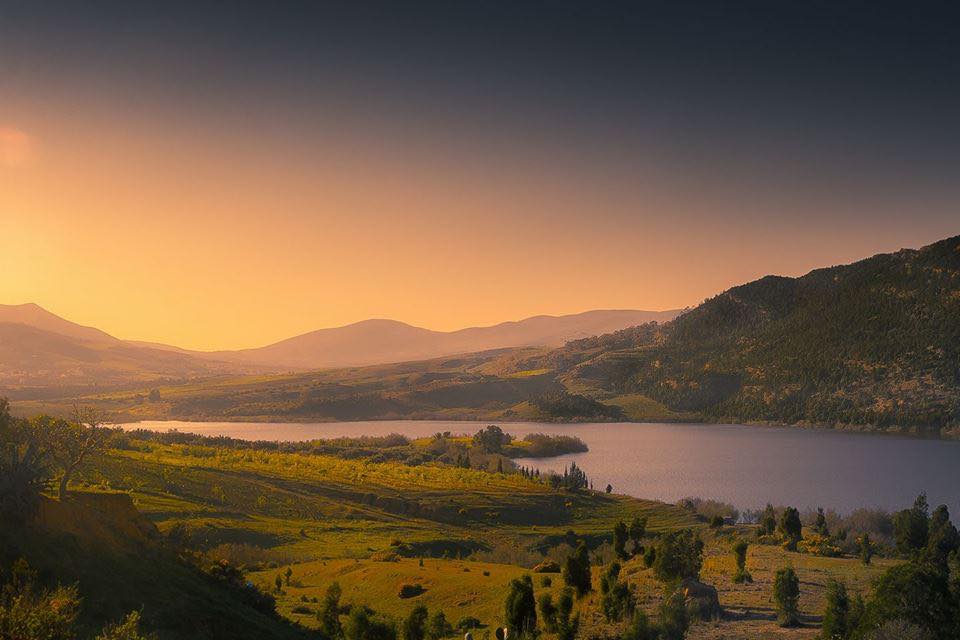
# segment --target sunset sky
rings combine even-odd
[[[306,331],[379,316],[441,330],[598,308],[670,309],[692,305],[730,286],[771,273],[789,275],[960,234],[960,22],[945,3],[904,16],[880,2],[855,10],[817,2],[750,3],[520,2],[360,3],[233,3],[37,2],[0,0],[0,304],[35,302],[60,315],[120,336],[205,349],[257,346]]]

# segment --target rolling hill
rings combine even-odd
[[[100,330],[70,322],[34,304],[0,306],[0,392],[15,398],[70,396],[97,390],[192,381],[216,376],[271,373],[424,359],[496,348],[532,345],[558,346],[570,339],[617,329],[659,317],[673,317],[677,312],[597,311],[558,317],[543,316],[481,328],[472,328],[451,332],[436,332],[389,320],[370,320],[338,328],[319,330],[258,349],[212,352],[192,351],[154,343],[120,340]]]
[[[146,402],[142,393],[120,392],[90,399],[122,418],[337,420],[408,418],[519,420],[691,420],[811,424],[960,437],[960,236],[919,249],[879,255],[853,264],[820,269],[798,278],[770,276],[728,290],[669,322],[647,324],[570,342],[560,348],[536,347],[505,349],[414,362],[174,385],[161,389],[162,402]],[[58,409],[55,405],[33,405],[23,410]]]
[[[656,312],[625,310],[597,310],[578,314],[559,316],[538,316],[515,322],[507,322],[488,327],[473,327],[450,332],[434,331],[391,320],[373,319],[336,328],[318,330],[263,347],[254,349],[215,352],[211,355],[219,359],[295,369],[308,369],[355,366],[419,360],[512,347],[539,346],[560,346],[571,340],[600,334],[653,321],[666,321],[678,315],[679,311]]]

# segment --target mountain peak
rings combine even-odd
[[[0,322],[6,323],[21,324],[84,341],[117,343],[119,340],[98,329],[81,325],[62,318],[33,302],[14,305],[0,305]]]

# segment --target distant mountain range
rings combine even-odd
[[[135,384],[153,380],[168,382],[227,374],[261,373],[376,364],[431,358],[507,347],[530,346],[559,346],[570,340],[657,320],[666,321],[676,316],[679,311],[657,312],[620,310],[596,311],[558,317],[539,316],[521,321],[449,332],[433,331],[390,320],[369,320],[337,328],[322,329],[256,349],[210,352],[193,351],[167,345],[118,339],[98,329],[80,325],[54,315],[36,304],[0,305],[0,391],[56,387],[64,391]]]
[[[667,322],[637,324],[640,316],[620,315],[622,324],[635,326],[569,342],[559,347],[520,347],[428,360],[278,376],[260,376],[160,388],[160,400],[148,401],[142,390],[90,399],[124,418],[334,420],[413,418],[507,420],[660,420],[759,422],[836,426],[960,437],[960,235],[919,249],[879,255],[848,265],[815,270],[799,278],[770,276],[730,289]],[[304,336],[264,349],[278,359],[293,358],[298,343],[305,349],[323,350],[331,336],[346,335],[362,343],[368,331],[418,345],[392,355],[414,358],[426,352],[415,342],[434,333],[376,321]],[[443,334],[449,348],[491,347],[496,343],[463,339],[476,334],[472,330]],[[487,337],[505,332],[510,342],[530,341],[548,332],[524,334],[514,326],[477,330]],[[23,408],[34,411],[57,406],[37,404]],[[386,351],[393,341],[386,339],[375,347]],[[529,329],[544,321],[517,323]]]

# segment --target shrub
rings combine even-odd
[[[656,558],[656,549],[654,546],[650,546],[645,552],[643,557],[644,563],[647,568],[651,568],[655,564]]]
[[[832,540],[819,534],[814,533],[803,538],[797,545],[796,550],[802,553],[806,553],[828,557],[838,557],[842,554],[842,550],[832,542]]]
[[[305,604],[301,604],[295,606],[291,611],[296,614],[307,615],[311,615],[315,614],[315,610],[311,607]]]
[[[456,630],[464,632],[481,627],[481,622],[478,618],[471,616],[463,616],[456,624]]]
[[[821,636],[827,640],[843,640],[848,637],[851,630],[850,619],[850,602],[845,585],[841,582],[834,580],[829,580],[826,587],[826,606],[823,618]]]
[[[411,598],[423,594],[426,590],[420,583],[402,583],[399,587],[398,592],[398,596],[403,599]]]
[[[380,616],[375,615],[369,608],[362,606],[353,606],[344,628],[344,635],[347,640],[396,640],[396,626],[393,620]]]
[[[784,541],[784,548],[791,551],[797,551],[797,545],[801,539],[802,535],[802,523],[797,509],[792,507],[786,507],[782,514],[777,529]]]
[[[659,622],[660,634],[658,638],[662,640],[684,640],[690,625],[690,619],[683,592],[676,587],[672,587],[666,592],[659,608]]]
[[[627,584],[619,580],[620,564],[614,561],[601,576],[600,584],[601,598],[601,609],[608,622],[618,622],[625,616],[631,616],[636,606],[635,599]]]
[[[591,572],[589,556],[585,543],[581,542],[578,546],[576,551],[568,557],[563,569],[563,577],[566,585],[574,589],[578,597],[582,597],[592,590],[591,579]]]
[[[534,594],[532,580],[529,575],[525,575],[521,578],[512,579],[505,603],[505,615],[506,625],[513,634],[522,637],[535,635],[537,624],[536,604]]]
[[[657,542],[653,566],[656,575],[662,582],[672,582],[683,578],[698,579],[702,565],[703,541],[691,530],[687,529],[670,533],[663,536]]]
[[[799,579],[793,568],[787,567],[777,571],[773,586],[773,597],[778,610],[778,618],[780,625],[785,627],[794,626],[798,623]]]
[[[613,546],[616,557],[622,560],[628,559],[629,557],[626,550],[626,546],[629,534],[627,525],[621,520],[616,523],[613,532]]]
[[[342,592],[338,582],[333,582],[327,589],[322,606],[318,612],[319,630],[322,636],[329,640],[334,640],[341,637],[343,633],[342,627],[339,619],[340,611],[340,599]]]
[[[894,534],[897,550],[904,555],[909,555],[926,547],[928,542],[929,528],[929,510],[925,492],[921,493],[916,499],[912,507],[897,513],[894,517]]]
[[[376,562],[399,562],[400,558],[399,554],[394,551],[388,550],[381,550],[375,552],[370,555],[370,560]]]
[[[403,622],[401,628],[403,640],[425,640],[426,634],[426,625],[428,617],[428,610],[424,605],[419,605],[414,608]]]
[[[740,540],[733,545],[733,549],[737,569],[732,581],[736,583],[752,582],[752,577],[745,567],[748,548],[748,544],[745,540]]]
[[[108,625],[95,640],[156,640],[155,634],[142,634],[139,629],[140,619],[140,613],[135,611],[130,613],[122,622],[112,625]]]
[[[533,572],[538,573],[561,573],[561,567],[558,562],[551,560],[545,560],[533,567]]]
[[[438,611],[429,619],[426,630],[426,638],[429,640],[440,640],[453,634],[453,629],[447,620],[443,611]]]

